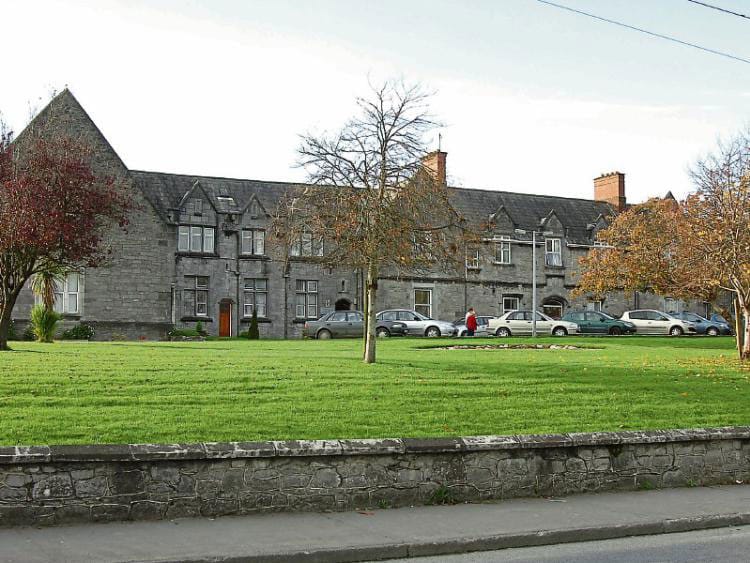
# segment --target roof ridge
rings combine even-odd
[[[141,170],[131,169],[131,173],[156,174],[198,179],[203,178],[217,180],[227,180],[241,182],[252,182],[283,185],[312,186],[317,187],[318,185],[305,182],[301,182],[244,178],[221,176],[215,176],[169,172],[164,172],[152,170]],[[596,203],[607,205],[607,202],[587,198],[551,195],[505,190],[478,188],[470,188],[454,186],[448,186],[449,189],[465,191],[470,191],[486,193],[519,195],[529,197],[560,199]]]

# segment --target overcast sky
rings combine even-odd
[[[354,96],[367,94],[367,82],[396,77],[422,82],[435,92],[432,109],[446,124],[442,131],[452,185],[592,198],[592,178],[615,169],[625,172],[629,202],[672,191],[681,196],[691,189],[687,168],[696,157],[714,147],[717,138],[750,123],[750,66],[550,7],[533,0],[442,1],[438,0],[192,1],[0,1],[4,50],[0,110],[17,132],[25,125],[31,107],[45,104],[51,91],[69,87],[131,169],[275,180],[304,180],[303,172],[293,166],[299,133],[337,128],[354,110]],[[750,20],[720,13],[683,0],[558,0],[563,4],[750,59]],[[714,4],[748,14],[749,0],[710,0]]]

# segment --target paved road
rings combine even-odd
[[[504,562],[527,563],[598,563],[604,561],[611,563],[651,563],[655,562],[688,563],[708,562],[745,563],[750,559],[750,526],[630,538],[514,549],[415,559],[408,560],[420,563],[497,563]],[[402,559],[389,561],[408,561]]]

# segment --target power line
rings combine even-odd
[[[694,48],[713,54],[738,61],[743,63],[750,64],[750,60],[730,54],[705,47],[669,36],[650,31],[624,23],[599,16],[546,0],[535,0],[538,2],[585,16],[608,23],[643,33],[648,35],[677,43],[686,46]]]
[[[750,16],[736,12],[714,5],[703,2],[696,0],[686,0],[689,2],[722,12],[750,20]]]

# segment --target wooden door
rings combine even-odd
[[[231,303],[227,302],[220,303],[219,326],[219,336],[223,337],[227,337],[231,336]]]

